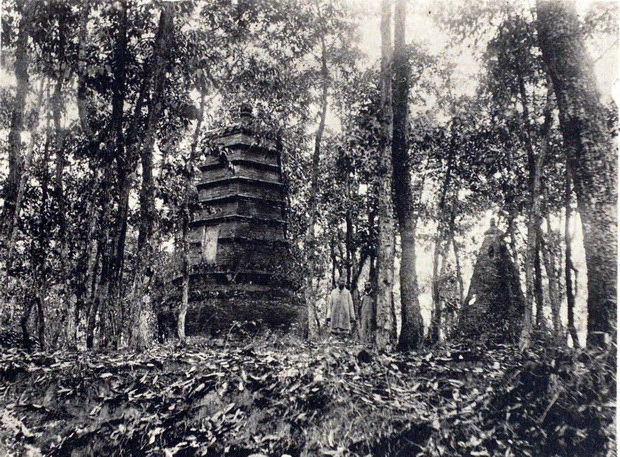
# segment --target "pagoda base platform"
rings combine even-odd
[[[288,289],[268,284],[229,284],[218,284],[213,275],[191,277],[190,288],[189,305],[186,317],[186,336],[216,336],[247,332],[254,333],[267,329],[288,332],[293,331],[296,324],[301,322],[304,312],[303,301]],[[158,314],[161,339],[175,338],[176,333],[176,324],[181,297],[180,288],[176,288],[175,293],[168,296]]]
[[[191,300],[186,319],[186,334],[190,336],[197,335],[212,336],[243,331],[255,332],[264,329],[290,331],[293,325],[298,322],[302,308],[292,295],[256,293],[254,292],[230,291],[224,294],[213,294],[200,300]]]

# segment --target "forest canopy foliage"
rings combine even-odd
[[[465,297],[482,221],[494,212],[524,277],[528,316],[535,312],[535,326],[552,329],[553,338],[563,339],[566,326],[574,347],[586,321],[583,288],[588,287],[588,339],[608,332],[613,286],[600,287],[615,269],[591,240],[613,232],[613,221],[592,217],[601,201],[615,204],[615,158],[611,141],[616,131],[616,109],[594,89],[592,68],[556,68],[556,54],[544,14],[564,15],[582,54],[571,57],[583,62],[592,42],[607,55],[616,26],[612,4],[595,4],[572,23],[575,12],[554,10],[556,2],[541,2],[537,11],[518,3],[473,2],[466,7],[451,3],[402,7],[394,14],[383,5],[383,57],[374,62],[359,28],[370,20],[353,4],[342,2],[251,1],[247,2],[70,2],[7,2],[3,17],[3,182],[2,231],[3,319],[7,328],[20,327],[26,346],[36,343],[42,347],[144,346],[156,336],[154,315],[170,290],[169,276],[183,271],[187,228],[195,195],[195,168],[205,154],[215,153],[207,132],[234,121],[236,107],[249,102],[259,123],[281,137],[283,173],[288,194],[288,234],[298,287],[309,309],[308,332],[314,338],[324,325],[321,302],[338,276],[344,276],[357,301],[366,281],[374,285],[380,329],[387,325],[381,346],[395,343],[397,325],[403,320],[399,299],[415,316],[417,341],[445,339]],[[418,44],[417,30],[407,29],[406,10],[416,14],[429,7],[429,31],[454,37],[454,45],[440,49]],[[476,42],[479,82],[464,91],[459,49]],[[560,98],[557,91],[569,70],[590,93],[568,86]],[[587,125],[572,115],[587,104],[600,120]],[[429,260],[432,268],[421,271],[417,256]],[[393,257],[401,268],[401,278],[394,277]],[[600,153],[588,145],[607,140]],[[609,180],[593,181],[588,176],[601,176]]]

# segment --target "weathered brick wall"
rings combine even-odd
[[[202,171],[202,175],[201,178],[202,182],[210,182],[215,180],[233,177],[237,177],[275,182],[279,182],[279,170],[269,168],[263,169],[259,169],[249,164],[243,163],[233,163],[232,168],[224,163],[216,168],[210,168]]]
[[[247,146],[249,147],[240,147],[238,146],[231,149],[229,149],[225,157],[208,156],[200,166],[200,168],[206,168],[218,165],[222,165],[228,162],[234,162],[238,160],[250,160],[254,162],[278,166],[278,154],[274,151],[263,148]]]
[[[230,326],[235,321],[259,321],[269,325],[288,327],[297,316],[298,308],[294,303],[286,278],[288,255],[285,232],[284,192],[281,177],[279,155],[274,142],[255,135],[247,125],[225,129],[213,139],[226,149],[226,154],[208,157],[200,167],[201,172],[197,183],[199,204],[195,208],[191,225],[191,260],[193,271],[190,277],[190,307],[187,317],[187,334],[215,333]]]
[[[260,182],[245,181],[239,180],[233,180],[216,185],[211,185],[205,186],[198,184],[199,196],[199,201],[204,202],[208,202],[213,199],[218,198],[236,195],[250,195],[258,198],[271,199],[283,199],[283,192],[279,183],[271,184],[264,184]]]
[[[192,306],[188,309],[186,331],[188,335],[226,335],[229,330],[233,330],[238,325],[245,326],[250,325],[253,329],[265,326],[289,332],[292,323],[298,320],[301,308],[292,296],[282,297],[270,293],[260,297],[248,297],[246,293],[238,296],[228,296],[224,294],[214,297],[192,300]]]

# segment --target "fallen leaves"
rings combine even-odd
[[[18,443],[15,456],[31,445],[46,455],[88,454],[105,455],[301,455],[392,455],[395,445],[407,455],[519,455],[536,454],[525,440],[532,432],[517,430],[508,440],[507,431],[499,427],[526,413],[521,404],[528,400],[514,373],[523,373],[523,362],[512,348],[472,349],[481,355],[474,361],[460,355],[459,345],[418,354],[371,354],[362,361],[354,345],[297,343],[280,350],[258,341],[245,347],[188,346],[182,349],[162,345],[142,354],[56,354],[52,356],[8,351],[0,357],[0,378],[17,377],[14,383],[0,383],[0,440]],[[561,376],[554,376],[549,384],[554,390],[534,419],[555,417],[557,404],[567,407],[560,392]],[[582,428],[557,428],[557,432],[584,440]],[[583,404],[583,414],[596,414],[596,408]],[[502,418],[489,419],[496,409]],[[505,396],[506,404],[497,404]]]

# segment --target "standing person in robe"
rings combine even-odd
[[[373,292],[371,283],[367,282],[365,285],[364,294],[361,301],[361,309],[359,333],[360,341],[366,343],[370,343],[373,341],[374,321],[375,323],[374,307]]]
[[[345,286],[345,281],[342,277],[338,283],[338,287],[332,291],[328,299],[327,318],[327,322],[331,330],[334,335],[350,335],[352,324],[356,319],[351,293]]]

